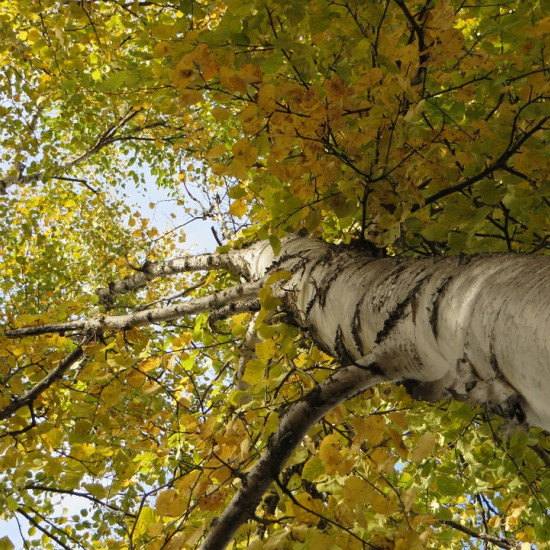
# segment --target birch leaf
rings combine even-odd
[[[435,448],[435,434],[431,432],[426,432],[418,439],[414,447],[411,452],[411,460],[418,462],[423,460],[431,456]]]

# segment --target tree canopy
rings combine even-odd
[[[173,549],[198,547],[266,448],[287,407],[338,371],[342,364],[278,309],[280,300],[273,288],[288,275],[283,270],[260,279],[259,301],[246,294],[246,275],[230,269],[227,257],[257,240],[268,240],[276,255],[286,234],[297,233],[368,251],[372,256],[425,257],[494,252],[548,254],[550,231],[549,64],[550,4],[547,0],[374,0],[144,1],[0,0],[0,192],[0,311],[4,320],[0,341],[0,515],[25,520],[24,534],[28,548]],[[234,548],[366,548],[394,550],[429,548],[550,548],[550,436],[541,429],[506,431],[505,421],[487,410],[449,399],[430,404],[413,400],[402,385],[380,385],[332,409],[310,430],[236,536]],[[179,208],[171,230],[158,227],[124,201],[127,190],[155,185],[168,190]],[[197,218],[212,220],[220,246],[216,255],[188,257],[184,226]],[[137,325],[97,325],[93,332],[82,320],[138,314],[145,320]],[[83,510],[64,514],[56,504],[63,495],[79,496]],[[41,325],[66,326],[41,335],[17,330]],[[240,307],[227,308],[230,293],[242,291]],[[174,316],[156,317],[151,312],[173,306]],[[13,547],[8,537],[0,537],[0,549]]]

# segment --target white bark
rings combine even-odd
[[[526,419],[529,424],[550,430],[550,409],[547,398],[550,386],[550,257],[507,254],[421,259],[404,259],[390,258],[373,260],[358,250],[333,246],[309,239],[291,238],[285,240],[276,265],[293,273],[292,277],[282,285],[280,293],[298,323],[309,330],[317,344],[345,364],[364,364],[367,356],[378,365],[379,374],[392,381],[416,380],[420,398],[435,399],[451,396],[477,404],[483,403]],[[261,243],[248,250],[257,278],[274,257],[269,247]]]
[[[284,307],[312,336],[318,345],[345,365],[364,365],[368,356],[370,370],[390,381],[414,381],[416,396],[429,401],[449,396],[476,404],[485,405],[550,431],[550,408],[547,404],[550,373],[550,257],[507,254],[421,259],[373,259],[359,250],[331,245],[316,240],[294,236],[284,239],[280,256],[276,259],[268,242],[261,242],[228,254],[182,258],[147,266],[144,271],[100,291],[107,302],[118,294],[139,288],[153,277],[171,275],[185,271],[226,268],[251,281],[211,295],[166,307],[145,310],[125,315],[99,317],[40,327],[29,327],[6,332],[12,337],[58,331],[82,331],[99,333],[166,321],[209,310],[223,310],[223,315],[251,307],[268,274],[281,268],[291,272],[290,279],[273,286],[283,300]]]
[[[24,327],[6,331],[6,335],[12,338],[31,335],[37,335],[55,332],[59,333],[63,332],[74,331],[90,333],[98,336],[108,331],[118,331],[127,330],[131,328],[174,320],[187,315],[194,315],[205,312],[215,312],[232,305],[234,314],[246,311],[256,303],[248,300],[254,298],[265,282],[265,278],[259,278],[258,280],[237,285],[210,295],[196,298],[169,306],[147,309],[123,315],[100,316],[88,319],[84,319],[52,324]],[[244,308],[240,306],[244,304]]]

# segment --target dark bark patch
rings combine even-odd
[[[429,322],[433,333],[436,340],[438,337],[438,326],[439,310],[441,302],[448,287],[454,276],[448,276],[437,289],[437,296],[433,303],[429,318]]]
[[[429,278],[429,274],[420,279],[403,300],[397,304],[387,317],[381,330],[377,334],[375,341],[376,344],[381,343],[391,332],[400,321],[406,317],[406,313],[407,307],[414,301],[419,290],[426,279]]]
[[[338,270],[335,270],[329,277],[325,278],[321,281],[321,285],[318,291],[318,297],[319,303],[321,308],[325,307],[327,298],[328,292],[332,284],[338,277],[340,273]]]
[[[385,376],[385,372],[379,364],[375,362],[370,363],[366,365],[362,365],[357,363],[358,362],[353,362],[353,365],[358,368],[369,372],[374,376]]]
[[[498,363],[494,349],[493,343],[491,341],[490,350],[490,364],[497,378],[504,378],[502,374],[502,372]]]
[[[503,403],[490,407],[490,411],[499,415],[508,420],[512,421],[512,423],[523,424],[526,420],[526,415],[518,396],[514,396],[509,398]]]
[[[360,300],[356,306],[354,314],[352,321],[352,325],[351,329],[354,342],[360,354],[361,355],[365,355],[363,344],[361,337],[362,326],[361,315],[361,310],[362,300]]]
[[[353,360],[346,347],[344,343],[343,337],[343,333],[342,329],[340,325],[338,325],[333,346],[339,361],[342,365],[345,365],[353,363]]]

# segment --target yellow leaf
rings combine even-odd
[[[169,43],[165,42],[160,42],[155,45],[155,46],[153,50],[153,56],[157,58],[161,58],[166,56],[173,52],[173,48]]]
[[[193,338],[193,332],[184,332],[178,336],[173,339],[171,344],[172,350],[177,351],[187,348],[191,342]]]
[[[235,143],[232,149],[233,154],[235,159],[241,160],[245,165],[245,166],[250,167],[253,163],[257,161],[258,157],[258,152],[257,147],[253,146],[247,138],[243,138]]]
[[[409,451],[404,443],[402,438],[400,434],[394,429],[390,429],[389,432],[391,437],[394,444],[394,448],[396,452],[402,459],[407,459]]]
[[[185,499],[180,497],[175,489],[169,489],[159,494],[157,498],[155,509],[159,515],[171,517],[179,517],[185,512],[186,506]]]
[[[254,83],[256,84],[262,82],[263,77],[262,72],[259,66],[251,64],[245,64],[238,72],[238,77],[248,83]]]
[[[401,501],[403,504],[405,511],[409,511],[414,503],[415,502],[418,491],[416,488],[412,487],[411,488],[404,490],[401,495]]]
[[[110,383],[101,393],[100,397],[103,404],[108,408],[114,407],[116,405],[120,402],[124,394],[121,385],[118,383]]]
[[[161,39],[161,40],[170,38],[174,35],[176,31],[176,27],[173,25],[156,25],[151,28],[151,33],[152,37],[157,39]]]
[[[215,120],[219,122],[221,121],[228,120],[231,116],[231,111],[221,106],[217,105],[212,109],[211,113]]]
[[[429,28],[433,29],[446,30],[452,27],[455,19],[455,14],[453,6],[451,4],[450,0],[441,0],[430,13]]]
[[[240,218],[247,212],[248,206],[243,197],[234,201],[231,205],[229,209],[229,213]]]
[[[255,345],[255,349],[257,357],[262,360],[267,361],[273,357],[275,350],[275,343],[273,339],[269,339],[262,342],[260,342]]]
[[[260,359],[253,359],[248,361],[245,368],[245,372],[242,379],[245,382],[253,386],[254,385],[260,382],[264,379],[266,363]]]
[[[245,163],[240,159],[235,159],[227,169],[225,174],[241,180],[245,179],[247,175],[247,167]]]
[[[292,275],[292,273],[288,270],[280,269],[271,274],[268,278],[265,284],[266,288],[267,287],[275,283],[280,281],[289,279]]]
[[[309,481],[313,481],[317,478],[324,474],[325,470],[323,463],[318,456],[313,456],[305,463],[302,472],[302,477]]]
[[[144,372],[148,372],[154,369],[159,366],[162,360],[161,357],[155,356],[151,356],[146,359],[140,363],[139,368],[140,371]]]
[[[411,453],[411,460],[417,462],[423,460],[432,454],[434,450],[435,446],[435,434],[431,432],[426,432],[417,440],[416,444]]]
[[[379,444],[383,439],[385,435],[386,426],[384,418],[380,415],[372,415],[366,418],[355,418],[352,420],[352,424],[356,432],[354,439],[354,444],[359,445],[367,439],[372,446]]]
[[[320,520],[319,516],[308,511],[309,510],[318,514],[322,515],[324,509],[323,502],[318,499],[314,499],[309,493],[302,493],[296,496],[296,501],[300,504],[292,503],[293,513],[298,521],[312,525],[317,524]]]
[[[173,77],[173,81],[175,86],[180,89],[184,89],[192,80],[194,76],[194,68],[191,60],[187,58],[183,58],[176,66],[174,70]]]
[[[365,481],[357,477],[351,476],[346,479],[343,489],[343,495],[344,503],[352,508],[356,508],[359,505],[368,501],[370,494],[370,488]]]
[[[395,463],[395,455],[391,453],[384,447],[377,447],[370,453],[369,457],[375,470],[380,473],[385,472],[391,471]]]
[[[319,448],[319,457],[324,462],[326,471],[328,473],[336,472],[342,459],[342,456],[340,450],[340,445],[338,435],[334,434],[328,434],[322,441]]]
[[[407,415],[402,411],[394,411],[388,414],[388,416],[391,421],[392,422],[404,430],[407,428],[408,424]]]
[[[184,106],[189,105],[193,105],[200,102],[203,98],[202,92],[198,90],[185,90],[179,95],[179,99],[180,105]]]
[[[155,393],[159,390],[161,389],[161,387],[158,383],[153,380],[147,380],[144,384],[142,388],[141,393],[144,395],[149,395]]]
[[[245,93],[247,89],[246,83],[240,77],[235,74],[234,70],[226,66],[222,66],[219,71],[220,81],[221,85],[227,89],[232,92],[240,92]]]
[[[225,145],[220,143],[216,145],[206,152],[205,156],[208,160],[215,159],[222,157],[227,151]]]

